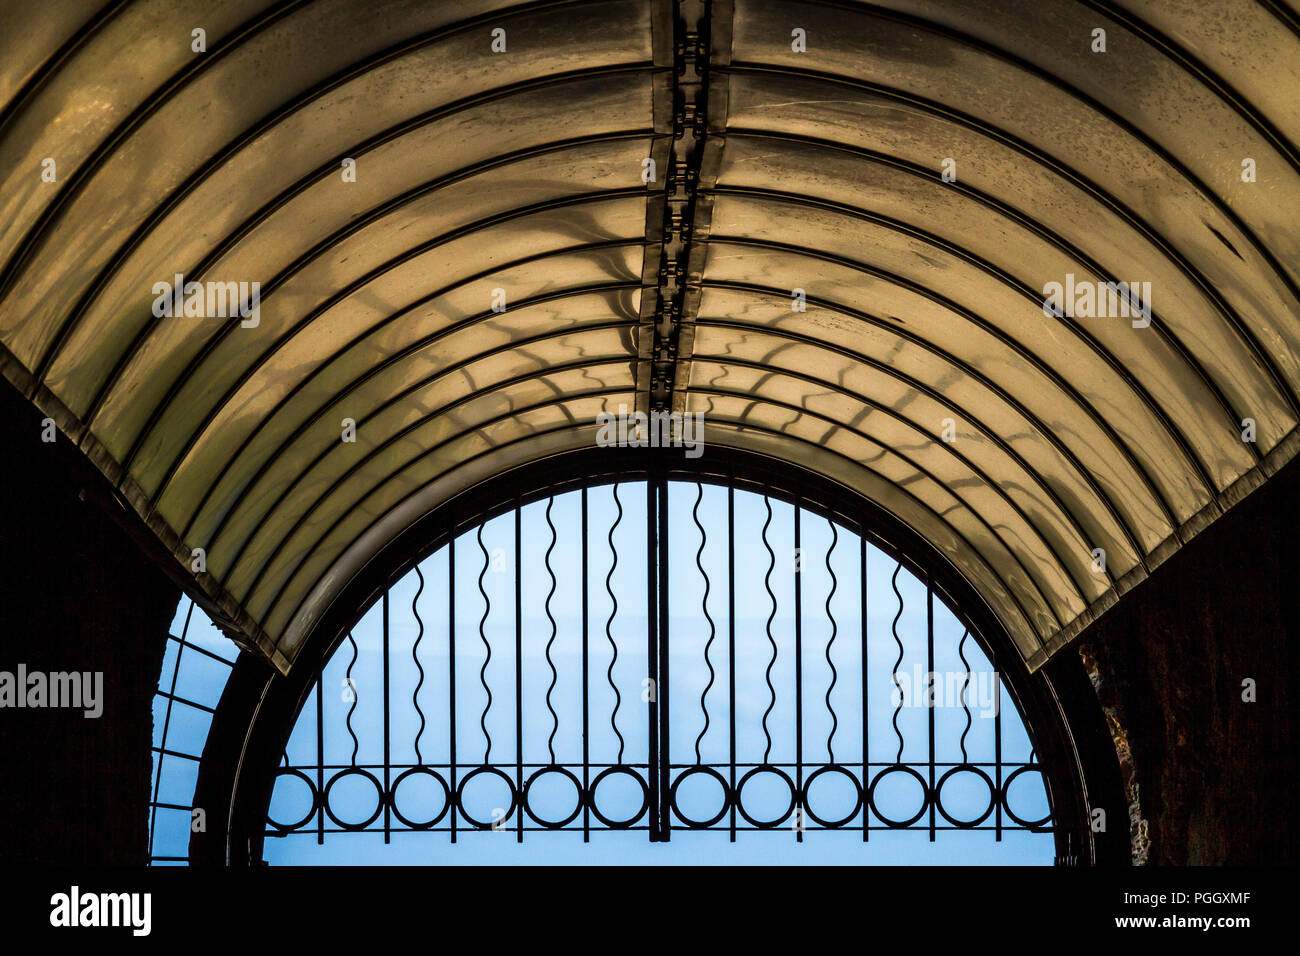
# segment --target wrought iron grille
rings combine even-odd
[[[867,844],[883,831],[909,831],[933,841],[944,831],[986,831],[995,841],[1011,830],[1052,831],[1049,799],[1027,728],[979,642],[932,588],[864,537],[802,503],[712,482],[649,480],[590,486],[518,507],[458,535],[395,582],[344,637],[307,695],[278,772],[265,835],[272,837],[370,831],[388,840],[404,830],[445,834],[451,843],[477,831],[510,833],[517,842],[533,831],[642,831],[650,841],[668,841],[684,831],[785,832],[798,841],[819,830],[840,830]]]

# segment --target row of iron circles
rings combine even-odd
[[[1050,813],[1037,820],[1024,820],[1011,809],[1008,793],[1014,781],[1027,772],[1042,774],[1036,766],[1019,767],[1006,777],[1000,789],[983,769],[969,763],[952,766],[936,781],[933,791],[924,776],[914,767],[897,763],[879,772],[864,793],[856,775],[843,765],[827,764],[814,770],[799,788],[784,769],[768,764],[753,767],[742,776],[733,790],[727,779],[716,769],[702,765],[689,768],[677,777],[670,789],[670,803],[677,818],[690,829],[705,829],[716,826],[732,807],[753,827],[769,829],[785,825],[799,805],[810,820],[827,829],[843,828],[857,816],[865,800],[878,818],[891,828],[907,828],[919,821],[932,804],[942,817],[957,828],[976,828],[993,813],[998,804],[1017,825],[1030,829],[1042,827],[1050,821]],[[987,786],[988,804],[976,817],[964,819],[953,816],[943,806],[942,795],[945,783],[961,774],[971,774]],[[922,799],[915,813],[905,818],[891,818],[882,812],[875,797],[881,783],[898,773],[915,780],[921,788]],[[789,792],[789,802],[781,813],[770,819],[755,818],[745,807],[744,794],[746,785],[762,775],[775,776]],[[837,819],[824,818],[814,810],[807,796],[818,778],[840,777],[850,782],[855,798],[850,811]],[[719,810],[709,818],[691,818],[680,807],[678,788],[687,780],[698,775],[705,776],[719,783],[723,796]]]
[[[395,778],[387,795],[380,780],[367,769],[357,767],[347,768],[334,775],[324,787],[323,799],[312,779],[300,770],[281,768],[275,777],[292,776],[306,784],[311,796],[311,805],[303,817],[293,823],[282,823],[267,816],[270,825],[281,832],[289,832],[303,828],[323,805],[324,813],[340,828],[353,831],[362,830],[374,823],[387,805],[407,828],[426,831],[441,822],[453,805],[472,826],[488,829],[511,816],[520,802],[518,788],[509,775],[498,767],[480,766],[467,773],[460,781],[453,800],[451,787],[442,775],[428,767],[418,766],[407,769]],[[528,778],[523,789],[523,809],[535,823],[549,829],[559,829],[569,824],[587,807],[605,826],[614,829],[626,829],[635,825],[646,813],[649,805],[649,790],[644,777],[628,765],[615,765],[602,770],[586,790],[573,772],[557,764],[538,769]],[[467,784],[484,774],[498,778],[508,787],[509,802],[501,816],[493,820],[478,820],[465,809],[463,797]],[[330,803],[330,795],[334,785],[350,777],[360,777],[373,785],[376,795],[375,807],[368,817],[359,821],[345,821],[336,815]],[[413,776],[425,776],[433,780],[442,791],[441,809],[434,817],[424,820],[413,820],[404,815],[398,806],[396,795],[403,781]],[[533,810],[529,798],[534,785],[549,775],[558,775],[572,784],[577,794],[576,806],[568,815],[560,819],[544,819]],[[608,817],[601,811],[595,796],[602,782],[614,776],[629,777],[641,790],[641,806],[629,817],[622,819]]]
[[[923,775],[913,767],[897,763],[882,770],[864,792],[855,774],[840,764],[826,764],[812,771],[800,789],[783,769],[767,764],[753,767],[742,776],[733,791],[727,779],[718,770],[704,765],[691,767],[677,777],[670,789],[670,804],[676,817],[690,829],[704,829],[717,825],[733,806],[748,823],[763,830],[783,825],[800,805],[807,817],[823,828],[836,829],[847,825],[858,813],[865,801],[888,827],[902,829],[916,824],[932,804],[942,817],[957,828],[975,828],[991,815],[1000,800],[1003,810],[1018,825],[1031,830],[1046,825],[1051,813],[1037,820],[1024,820],[1011,809],[1008,793],[1013,783],[1024,773],[1042,773],[1036,766],[1023,766],[1011,772],[999,788],[984,770],[972,764],[956,764],[941,775],[932,791]],[[454,802],[446,779],[428,767],[412,767],[395,778],[388,796],[377,776],[362,768],[348,768],[332,777],[324,791],[324,811],[335,824],[346,830],[362,830],[374,822],[387,804],[404,825],[414,830],[431,829],[443,819],[454,803],[465,820],[484,830],[512,815],[520,799],[515,783],[500,767],[480,766],[461,779]],[[636,824],[648,810],[649,792],[645,779],[630,766],[618,765],[601,770],[587,790],[572,771],[554,764],[533,772],[523,788],[523,810],[540,826],[556,830],[571,823],[586,807],[610,829],[626,829]],[[334,814],[329,799],[333,786],[349,776],[361,776],[374,786],[377,797],[374,811],[363,821],[344,821]],[[396,793],[404,779],[423,774],[436,782],[443,792],[442,808],[434,817],[423,821],[408,819],[397,806]],[[510,792],[509,805],[499,819],[484,821],[474,818],[464,807],[463,794],[466,786],[480,775],[492,775],[503,781]],[[548,775],[559,775],[571,783],[578,797],[573,810],[562,819],[546,819],[535,813],[528,798],[535,784]],[[944,784],[960,774],[972,774],[986,786],[989,796],[987,806],[974,818],[962,819],[949,814],[942,802]],[[899,773],[917,781],[923,796],[916,813],[906,818],[892,818],[881,812],[874,795],[882,782]],[[746,785],[764,773],[779,778],[790,794],[788,806],[772,819],[755,818],[745,807],[743,797]],[[855,798],[849,813],[835,820],[818,815],[806,797],[819,778],[832,774],[850,782]],[[610,818],[601,811],[594,796],[603,781],[615,775],[630,777],[641,790],[641,805],[629,818]],[[704,775],[719,783],[723,796],[718,812],[706,819],[691,818],[682,811],[677,796],[681,784],[696,775]],[[319,808],[317,786],[300,770],[281,769],[276,777],[291,775],[303,781],[313,797],[308,812],[293,824],[283,824],[269,818],[268,822],[283,833],[303,828]]]

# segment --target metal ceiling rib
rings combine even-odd
[[[867,494],[932,542],[981,593],[1033,668],[1296,452],[1300,404],[1300,17],[1278,2],[1165,4],[1142,0],[885,0],[876,4],[793,0],[616,0],[520,3],[320,0],[85,4],[71,0],[0,11],[0,366],[79,445],[187,570],[195,547],[206,553],[192,590],[281,669],[350,578],[414,520],[493,474],[594,443],[596,413],[622,406],[704,412],[706,441],[796,461]],[[180,273],[189,281],[258,281],[259,321],[153,315],[154,284]],[[1079,282],[1149,282],[1150,327],[1118,317],[1046,317],[1043,290],[1072,274]],[[341,441],[343,419],[356,423],[356,442]]]

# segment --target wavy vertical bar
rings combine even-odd
[[[548,740],[548,751],[551,765],[556,764],[554,740],[558,732],[558,715],[552,705],[551,698],[558,681],[558,674],[551,655],[552,649],[558,633],[557,624],[551,612],[551,602],[556,590],[557,581],[551,563],[551,556],[557,542],[557,533],[551,517],[552,508],[555,498],[548,499],[545,514],[545,519],[552,538],[544,556],[544,564],[550,580],[550,587],[544,605],[544,610],[550,626],[550,636],[545,646],[545,660],[551,672],[551,680],[545,696],[545,704],[552,717],[553,728]]]
[[[492,739],[487,729],[486,720],[493,702],[493,697],[485,675],[492,656],[492,650],[485,633],[485,625],[490,609],[490,600],[483,586],[484,579],[489,567],[489,555],[482,539],[483,523],[477,529],[477,542],[483,558],[483,565],[477,580],[477,587],[484,601],[484,609],[478,625],[479,635],[485,649],[485,658],[480,670],[480,682],[486,694],[486,703],[480,718],[480,726],[486,741],[485,754],[483,762],[484,766],[489,765]]]
[[[831,696],[838,679],[838,673],[832,659],[831,652],[838,633],[838,626],[831,608],[831,602],[837,591],[838,581],[831,565],[831,556],[838,542],[838,533],[835,523],[828,519],[832,534],[832,541],[826,553],[825,566],[832,582],[825,603],[825,611],[832,628],[825,650],[825,658],[832,674],[825,696],[825,702],[832,721],[832,726],[827,739],[829,762],[834,765],[833,739],[838,729],[838,717],[831,702]]]
[[[414,740],[414,747],[417,765],[423,765],[420,741],[426,726],[426,719],[417,699],[425,679],[425,672],[419,661],[418,650],[426,629],[418,610],[418,600],[422,593],[425,585],[424,578],[418,564],[414,568],[418,581],[418,588],[412,600],[411,609],[420,630],[412,645],[412,659],[419,675],[417,683],[412,694],[413,706],[419,717],[420,725]]]
[[[716,625],[708,609],[708,600],[711,589],[711,581],[701,559],[707,540],[707,534],[698,516],[698,511],[703,495],[703,483],[697,482],[697,496],[692,512],[692,518],[700,534],[700,544],[695,556],[696,565],[704,581],[704,593],[701,604],[702,612],[710,628],[710,633],[704,649],[704,660],[709,673],[708,681],[700,696],[700,704],[704,722],[703,727],[695,742],[696,765],[702,765],[701,745],[710,725],[710,716],[708,711],[706,698],[715,681],[716,674],[710,659],[710,651],[716,636]]]
[[[359,695],[351,676],[353,667],[358,659],[358,648],[350,629],[347,634],[347,638],[352,650],[352,657],[345,672],[345,683],[352,697],[351,704],[345,719],[346,730],[353,740],[353,747],[350,762],[352,766],[356,766],[356,759],[359,747],[359,742],[352,726],[352,718],[359,700]]]
[[[901,568],[901,561],[896,567],[891,578],[891,586],[898,601],[898,610],[891,624],[891,631],[898,648],[898,657],[893,665],[892,679],[897,695],[892,723],[893,728],[898,740],[898,749],[895,763],[901,764],[904,747],[904,741],[903,736],[898,726],[898,719],[900,715],[903,701],[902,688],[898,678],[899,668],[904,656],[904,645],[898,633],[897,626],[903,612],[903,597],[897,586],[897,581]]]
[[[618,554],[614,541],[614,535],[623,518],[623,510],[619,496],[617,482],[613,486],[613,496],[617,511],[615,519],[611,526],[607,536],[612,558],[611,565],[605,580],[605,588],[611,600],[611,609],[605,625],[605,634],[611,648],[611,659],[606,673],[607,681],[615,696],[615,703],[611,713],[611,727],[619,741],[619,747],[616,763],[622,765],[626,743],[617,726],[617,717],[621,702],[621,697],[613,677],[613,670],[618,658],[618,648],[612,634],[612,625],[618,610],[618,600],[612,588],[612,578],[618,565]]]
[[[766,742],[763,763],[768,765],[772,746],[771,737],[767,727],[768,718],[775,706],[776,696],[775,688],[771,680],[771,673],[778,657],[778,648],[772,634],[771,626],[777,612],[777,599],[769,584],[775,567],[775,556],[768,539],[768,532],[772,519],[772,511],[769,498],[765,495],[764,500],[766,511],[766,518],[761,535],[763,544],[769,555],[769,566],[764,578],[764,584],[772,604],[772,608],[765,625],[766,635],[772,650],[772,655],[765,672],[765,680],[769,689],[771,700],[762,717],[762,728]]]
[[[964,655],[964,649],[970,632],[966,629],[958,645],[958,654],[964,669],[964,675],[960,698],[966,721],[965,727],[961,735],[959,743],[962,755],[962,764],[970,763],[966,746],[966,739],[972,727],[972,717],[970,709],[967,703],[967,690],[971,681],[971,672],[970,665]]]

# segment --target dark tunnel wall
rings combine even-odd
[[[1101,677],[1101,702],[1116,713],[1127,734],[1142,816],[1148,823],[1151,864],[1226,864],[1295,863],[1300,856],[1300,842],[1291,788],[1300,777],[1296,746],[1297,615],[1300,611],[1295,552],[1300,523],[1300,464],[1294,461],[1141,584],[1080,638],[1085,657],[1095,658]],[[1244,679],[1255,681],[1256,702],[1243,701]]]
[[[180,593],[99,501],[101,480],[61,434],[54,443],[41,442],[41,415],[5,383],[0,384],[0,445],[4,450],[0,479],[0,578],[4,583],[4,607],[0,619],[0,671],[14,672],[23,663],[29,672],[103,671],[102,715],[88,719],[81,710],[0,708],[0,861],[11,864],[143,864],[147,859],[152,699],[164,650],[165,634]]]

